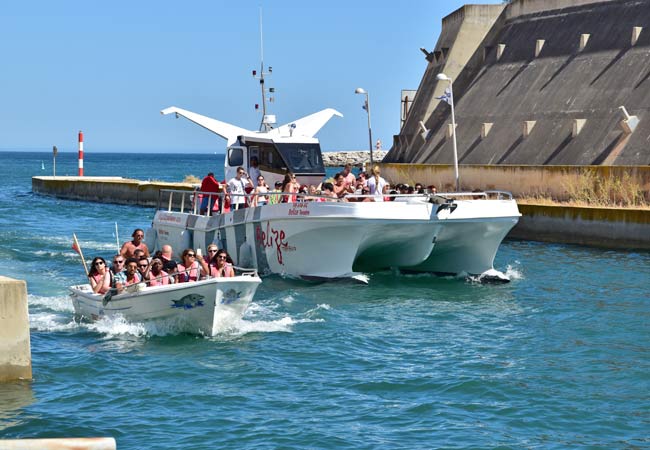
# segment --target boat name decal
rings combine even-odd
[[[240,299],[241,297],[241,292],[239,292],[234,289],[228,289],[228,290],[224,292],[223,297],[221,301],[222,304],[230,304]]]
[[[294,203],[290,209],[288,211],[288,215],[291,216],[308,216],[310,215],[310,211],[308,209],[308,203],[304,202],[300,203],[301,202],[297,203]]]
[[[181,218],[174,215],[172,215],[160,214],[158,220],[161,222],[166,222],[179,223],[181,222]]]
[[[204,306],[204,301],[203,303],[204,296],[199,294],[188,294],[178,300],[172,300],[172,308],[192,309],[196,307]]]
[[[277,230],[271,227],[269,222],[267,222],[265,232],[260,225],[256,226],[256,242],[263,247],[268,248],[275,246],[276,250],[277,260],[279,264],[283,265],[283,251],[294,251],[296,247],[289,246],[286,240],[286,234],[284,230]]]

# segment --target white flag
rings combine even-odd
[[[450,105],[451,105],[451,90],[448,88],[446,88],[443,95],[435,98],[445,102]]]

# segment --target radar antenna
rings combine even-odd
[[[265,75],[272,75],[272,67],[268,66],[268,72],[264,71],[263,35],[262,20],[262,8],[260,7],[260,72],[258,76],[256,69],[252,73],[254,78],[259,80],[261,90],[262,102],[262,120],[260,126],[260,131],[267,132],[271,130],[276,123],[274,115],[268,115],[266,103],[267,99],[267,94],[274,94],[275,90],[274,88],[265,88]],[[274,100],[273,96],[269,95],[267,100],[272,103]],[[259,109],[259,105],[257,103],[254,108]]]

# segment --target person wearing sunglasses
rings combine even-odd
[[[125,263],[126,271],[126,279],[124,283],[124,287],[134,285],[142,282],[142,278],[138,270],[138,266],[139,262],[136,258],[128,258]]]
[[[91,287],[94,293],[103,294],[107,293],[111,287],[111,276],[105,261],[102,257],[95,257],[92,261],[88,276]]]
[[[144,230],[137,228],[132,234],[132,240],[124,243],[120,251],[120,253],[125,259],[130,258],[135,256],[135,250],[140,248],[148,259],[150,257],[149,250],[145,242],[143,241],[144,237]]]
[[[149,261],[146,257],[142,256],[142,257],[138,258],[138,272],[140,273],[142,281],[146,281],[149,279],[149,275],[150,267]]]
[[[209,273],[209,268],[202,255],[197,254],[193,249],[189,248],[184,250],[181,257],[182,261],[177,267],[178,269],[178,282],[191,282],[199,280],[201,276],[204,276]]]
[[[112,277],[112,284],[111,282],[113,288],[119,288],[118,284],[123,286],[126,279],[125,258],[119,254],[114,255],[112,260],[112,264],[110,268],[110,272]]]
[[[255,195],[252,200],[252,206],[262,206],[267,204],[269,199],[268,193],[270,189],[263,176],[259,175],[257,178],[257,186],[254,192]]]
[[[230,257],[225,249],[220,249],[216,254],[215,259],[215,263],[210,266],[210,275],[214,277],[235,277],[234,267],[229,263]]]
[[[246,191],[247,187],[252,188],[252,183],[244,168],[240,166],[237,170],[236,176],[230,179],[227,184],[230,196],[231,210],[237,210],[246,207]]]

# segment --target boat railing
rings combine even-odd
[[[161,189],[159,195],[157,209],[162,210],[206,216],[223,213],[227,197],[232,205],[233,199],[243,196],[246,206],[260,206],[277,203],[296,203],[308,201],[323,202],[359,202],[375,200],[376,196],[367,194],[348,194],[344,197],[340,198],[319,194],[275,192],[239,194],[222,192],[218,193],[213,192]],[[403,194],[395,193],[382,195],[384,201],[390,201],[422,201],[436,203],[442,203],[446,201],[474,199],[507,200],[512,200],[513,196],[510,192],[497,190],[488,190],[484,191],[460,192],[446,192]]]

